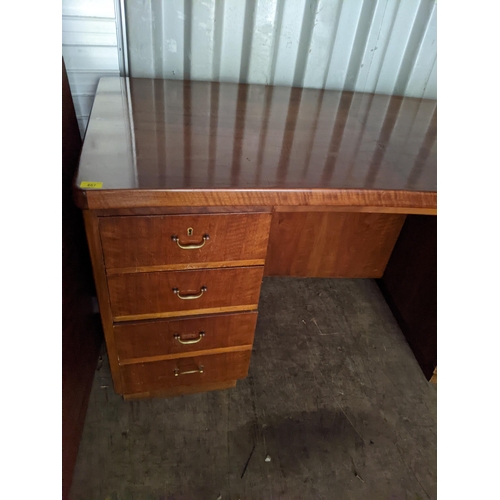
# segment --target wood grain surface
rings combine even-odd
[[[188,314],[194,314],[198,311],[211,309],[237,307],[249,310],[257,308],[264,267],[231,268],[209,270],[175,271],[113,275],[108,277],[108,283],[111,306],[115,320],[133,319],[138,316],[151,317],[158,313],[178,312]],[[184,300],[180,298],[173,292],[174,287],[178,289],[181,295],[199,294],[204,285],[207,289],[200,298],[192,300]]]
[[[266,254],[271,214],[257,214],[188,215],[156,216],[106,217],[100,219],[99,224],[105,262],[108,272],[113,269],[168,265],[202,264],[221,261],[260,260],[261,265]],[[204,244],[201,249],[182,249],[172,237],[177,236],[181,245]],[[206,235],[210,238],[205,241],[202,237]],[[187,229],[192,230],[190,236]]]
[[[248,312],[248,313],[205,316],[188,319],[147,321],[130,323],[115,324],[114,329],[116,350],[120,361],[152,356],[183,353],[242,345],[252,345],[257,316],[257,312]],[[180,342],[199,340],[200,341],[192,344],[184,344]],[[174,338],[178,335],[179,339]]]
[[[419,208],[436,208],[436,101],[361,93],[226,83],[144,79],[102,78],[99,84],[81,157],[75,195],[80,206],[97,209],[162,206],[271,205],[332,205]],[[81,181],[102,182],[102,189],[81,190]]]
[[[148,272],[171,271],[176,271],[202,269],[215,269],[233,267],[239,267],[262,266],[265,264],[265,259],[257,259],[253,260],[241,260],[233,261],[229,260],[225,261],[205,262],[197,262],[181,264],[170,264],[155,266],[140,266],[120,268],[115,268],[107,269],[106,271],[108,275]]]
[[[276,212],[273,217],[264,275],[278,276],[375,278],[382,276],[406,216],[398,214],[378,214],[327,212]]]
[[[270,213],[273,211],[272,207],[252,206],[232,206],[228,205],[222,206],[207,206],[203,207],[189,206],[167,206],[158,206],[122,208],[94,209],[94,213],[100,217],[123,216],[150,215],[183,215],[194,214],[196,215],[214,213],[212,214],[245,213]]]
[[[95,209],[149,207],[180,207],[189,206],[202,208],[221,205],[244,206],[250,205],[266,207],[280,206],[339,206],[347,209],[367,206],[377,208],[383,208],[385,213],[391,213],[394,207],[396,213],[401,213],[404,208],[404,213],[413,214],[421,214],[423,208],[426,213],[435,215],[437,211],[437,196],[435,192],[388,190],[338,189],[306,189],[302,188],[286,189],[261,189],[249,188],[244,190],[217,189],[176,191],[172,190],[149,189],[119,190],[103,190],[87,191],[85,202],[78,204],[83,208]]]
[[[106,343],[111,371],[113,375],[113,382],[115,391],[121,395],[121,380],[118,363],[118,360],[114,343],[113,320],[103,257],[99,234],[98,221],[97,217],[90,211],[83,212],[89,250],[92,262],[92,268],[99,306],[100,315]]]
[[[130,394],[161,390],[176,387],[185,387],[236,380],[246,377],[249,366],[251,350],[212,355],[207,355],[171,360],[126,365],[121,367],[125,394]],[[175,377],[175,370],[179,370],[179,375]],[[196,370],[196,373],[182,373]],[[197,372],[200,368],[203,372]]]

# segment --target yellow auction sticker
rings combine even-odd
[[[93,182],[83,181],[80,183],[80,187],[83,188],[91,188],[98,189],[102,188],[103,184],[103,182]]]

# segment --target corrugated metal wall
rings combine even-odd
[[[227,81],[351,90],[436,99],[436,0],[125,0],[128,47],[129,75],[139,77]],[[120,0],[62,0],[63,53],[81,133],[85,131],[99,78],[127,73],[127,59],[123,57],[122,46]]]
[[[115,9],[115,0],[62,0],[62,53],[65,63],[76,113],[81,134],[84,135],[99,79],[103,76],[120,76],[118,42]]]
[[[176,79],[208,80],[298,86],[436,98],[436,0],[157,0],[129,0],[125,3],[130,76]]]

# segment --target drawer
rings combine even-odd
[[[100,233],[106,268],[110,270],[117,269],[125,269],[129,271],[139,268],[155,266],[171,266],[196,263],[220,263],[217,267],[236,261],[248,261],[245,265],[264,264],[267,247],[271,218],[270,213],[253,213],[251,214],[223,214],[105,217],[99,219]]]
[[[108,286],[112,313],[115,321],[180,316],[188,314],[200,314],[221,312],[232,312],[256,309],[258,302],[264,267],[255,267],[184,271],[171,271],[112,275],[108,277]]]
[[[131,394],[162,390],[181,386],[186,387],[241,379],[247,377],[250,359],[251,350],[237,352],[200,356],[170,360],[131,364],[120,367],[124,394]]]
[[[203,316],[190,319],[172,320],[162,320],[115,324],[114,331],[115,346],[119,360],[185,353],[196,351],[252,344],[257,318],[257,312]]]

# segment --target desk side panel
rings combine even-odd
[[[437,218],[432,216],[422,216],[412,215],[407,218],[383,276],[378,283],[416,358],[427,379],[431,378],[437,363]]]
[[[96,294],[92,282],[90,260],[86,246],[85,233],[81,212],[72,202],[72,184],[81,148],[81,140],[64,62],[62,66],[62,180],[61,184],[62,194],[62,250],[61,254],[62,266],[62,332],[61,366],[62,392],[62,495],[63,500],[68,498],[83,428],[96,365],[102,340],[102,333],[94,314],[92,297]]]
[[[329,277],[348,278],[378,278],[382,276],[406,216],[401,214],[319,212],[274,212],[272,221],[265,270],[265,276]]]

